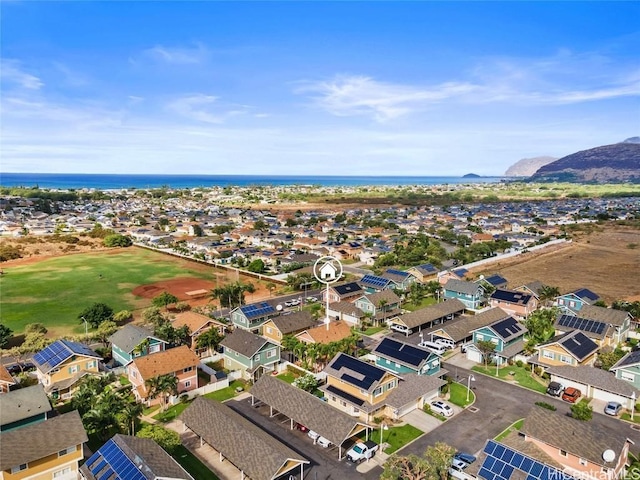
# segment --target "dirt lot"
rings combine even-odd
[[[640,300],[640,231],[629,227],[611,226],[605,230],[586,234],[580,234],[568,245],[550,248],[539,253],[528,253],[510,260],[496,263],[486,268],[471,271],[474,275],[499,273],[508,280],[510,286],[518,286],[534,280],[539,280],[546,284],[557,287],[563,293],[579,288],[585,287],[597,293],[608,304],[615,300],[624,300],[633,301]],[[630,244],[637,244],[637,248],[629,248]]]

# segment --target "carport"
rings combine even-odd
[[[271,417],[278,413],[282,414],[290,419],[290,429],[294,428],[296,423],[316,432],[338,447],[339,459],[342,460],[342,446],[345,441],[363,431],[367,432],[367,440],[369,430],[374,428],[367,425],[332,407],[317,397],[274,377],[265,375],[256,382],[249,392],[252,396],[252,405],[257,400],[269,406]]]
[[[406,335],[410,335],[410,331],[421,330],[446,321],[452,319],[456,315],[462,314],[465,309],[465,305],[457,299],[451,299],[440,303],[434,304],[422,309],[394,318],[390,321],[390,325],[394,324],[406,328]]]
[[[201,445],[205,442],[218,452],[220,462],[227,460],[240,470],[240,480],[244,479],[246,475],[253,480],[273,480],[300,469],[301,478],[304,478],[304,465],[310,462],[305,459],[275,438],[224,404],[198,396],[191,405],[178,417],[183,422],[185,430],[189,429],[199,437]]]

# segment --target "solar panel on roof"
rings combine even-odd
[[[523,331],[522,327],[516,320],[511,317],[509,317],[495,324],[491,325],[491,328],[503,338],[507,338],[511,336],[519,333]]]
[[[114,474],[118,480],[145,480],[145,477],[133,461],[129,459],[112,438],[104,445],[91,457],[87,463],[91,472],[98,480],[111,478]],[[102,460],[96,464],[94,463],[102,456]],[[103,469],[108,465],[107,469],[103,473]]]
[[[387,269],[386,271],[387,273],[401,276],[406,277],[409,275],[407,272],[402,271],[394,269]]]
[[[386,338],[375,348],[374,353],[378,353],[408,364],[417,367],[433,353],[402,342],[399,342],[389,338]]]
[[[594,320],[584,319],[576,316],[568,315],[561,315],[557,322],[559,326],[568,327],[566,328],[576,329],[600,335],[604,332],[607,327],[607,323]]]
[[[390,282],[389,280],[382,277],[380,277],[372,275],[365,275],[360,281],[361,283],[375,287],[381,288],[385,286]]]
[[[347,372],[343,372],[341,378],[346,381],[363,389],[368,390],[374,382],[379,381],[385,373],[385,371],[377,367],[345,354],[340,354],[332,364],[332,368],[339,371],[343,367],[359,375],[362,378],[357,378],[349,373]]]

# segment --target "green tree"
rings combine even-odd
[[[539,294],[541,302],[545,305],[549,305],[556,297],[560,295],[560,291],[558,287],[554,286],[544,285],[540,290]]]
[[[13,334],[13,332],[10,328],[3,324],[0,324],[0,348],[4,348],[7,345]]]
[[[160,398],[161,407],[161,411],[165,411],[169,395],[177,395],[178,378],[174,375],[168,374],[154,377],[146,381],[146,385],[149,392],[149,396],[151,399]]]
[[[234,308],[245,304],[245,297],[244,299],[245,292],[250,293],[256,292],[253,284],[246,284],[238,281],[236,282],[212,289],[210,293],[211,298],[219,300],[222,307]]]
[[[254,273],[263,273],[266,269],[265,262],[261,259],[256,259],[252,261],[251,261],[247,267],[247,270]]]
[[[132,402],[128,402],[119,413],[118,418],[122,431],[125,431],[129,435],[135,435],[136,429],[140,422],[140,418],[143,412],[144,408],[142,404]]]
[[[23,352],[37,352],[47,347],[53,341],[41,333],[32,333],[26,335],[25,339],[20,348]]]
[[[159,308],[163,307],[168,310],[169,305],[177,303],[180,300],[175,296],[165,291],[152,299],[152,305]]]
[[[318,386],[318,381],[313,374],[307,374],[297,378],[293,383],[293,385],[305,391],[310,392],[314,391]]]
[[[601,348],[598,354],[595,364],[597,367],[607,371],[627,353],[619,347],[613,348],[609,346],[606,346]]]
[[[106,346],[108,342],[108,338],[118,330],[118,326],[114,321],[110,320],[106,320],[99,325],[95,333],[96,338]]]
[[[478,349],[482,355],[484,362],[486,368],[488,368],[488,364],[491,354],[495,352],[496,344],[488,340],[480,340],[475,343]]]
[[[436,442],[436,444],[428,447],[423,456],[414,455],[402,456],[395,454],[390,457],[384,465],[384,470],[380,478],[382,480],[448,480],[448,471],[456,449],[442,442]]]
[[[143,438],[149,438],[153,440],[165,450],[169,453],[174,452],[177,447],[181,444],[180,437],[178,433],[172,430],[167,429],[159,425],[145,424],[138,432],[135,436]]]
[[[117,324],[121,324],[125,323],[129,321],[133,318],[133,315],[131,311],[127,310],[122,310],[116,313],[115,312],[113,319]]]
[[[224,337],[217,328],[211,328],[198,336],[196,340],[196,347],[199,349],[203,349],[205,348],[211,351],[216,351],[220,343]]]
[[[525,322],[525,325],[528,331],[527,336],[526,350],[532,352],[535,346],[548,340],[554,336],[555,332],[554,323],[558,313],[558,309],[554,307],[555,308],[544,308],[535,311],[530,314]]]
[[[133,243],[132,239],[129,236],[118,234],[107,235],[103,240],[103,242],[106,247],[130,247]]]
[[[592,419],[593,410],[592,406],[585,401],[579,401],[573,404],[572,404],[570,408],[572,417],[578,420],[584,421],[588,421]]]
[[[142,317],[145,323],[152,324],[156,327],[166,322],[168,320],[164,316],[161,311],[158,307],[153,306],[143,310]]]
[[[78,315],[78,319],[82,322],[86,321],[90,325],[94,328],[96,328],[103,322],[107,320],[112,320],[114,315],[113,309],[109,306],[103,303],[98,302],[89,307],[84,310]]]
[[[27,324],[24,329],[24,333],[26,334],[35,333],[47,334],[48,332],[47,328],[41,323],[30,323],[32,324]]]

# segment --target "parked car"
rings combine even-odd
[[[460,460],[470,465],[470,464],[474,463],[477,459],[474,455],[468,453],[462,452],[458,452],[454,455],[454,459]]]
[[[412,330],[404,325],[393,323],[391,323],[390,328],[392,330],[408,335],[412,333]]]
[[[558,382],[550,382],[546,391],[548,393],[547,394],[558,397],[561,395],[564,389],[563,385]]]
[[[434,343],[440,345],[449,350],[454,348],[456,343],[452,340],[444,338],[438,338],[434,340]]]
[[[317,440],[316,439],[316,444],[317,444],[324,448],[328,448],[331,444],[331,442],[327,439],[325,437],[319,436]]]
[[[285,306],[288,307],[294,306],[294,304],[292,300],[288,300],[290,301],[285,301]]]
[[[444,355],[446,353],[447,349],[446,347],[442,345],[435,342],[429,341],[423,341],[418,344],[419,347],[421,347],[425,348],[440,356]]]
[[[604,410],[604,414],[615,416],[619,415],[622,409],[622,404],[612,401],[608,402]]]
[[[581,391],[579,389],[572,387],[567,387],[562,394],[562,400],[566,401],[570,403],[574,403],[579,399],[581,395]]]
[[[439,400],[431,402],[431,410],[435,413],[448,417],[452,416],[454,412],[452,408],[446,403],[442,401]]]
[[[469,463],[461,460],[454,457],[450,466],[449,471],[450,476],[459,480],[465,480],[468,478],[461,472],[469,466]]]
[[[346,454],[347,459],[352,462],[357,463],[362,461],[373,457],[378,449],[379,445],[374,442],[370,440],[366,442],[359,442],[354,445]]]
[[[318,301],[317,297],[311,296],[309,297],[307,297],[306,302],[309,303],[317,302]]]
[[[308,437],[315,441],[321,436],[316,432],[312,430],[309,430],[307,433]]]
[[[308,428],[302,424],[296,423],[295,426],[295,428],[303,432],[308,432]]]

